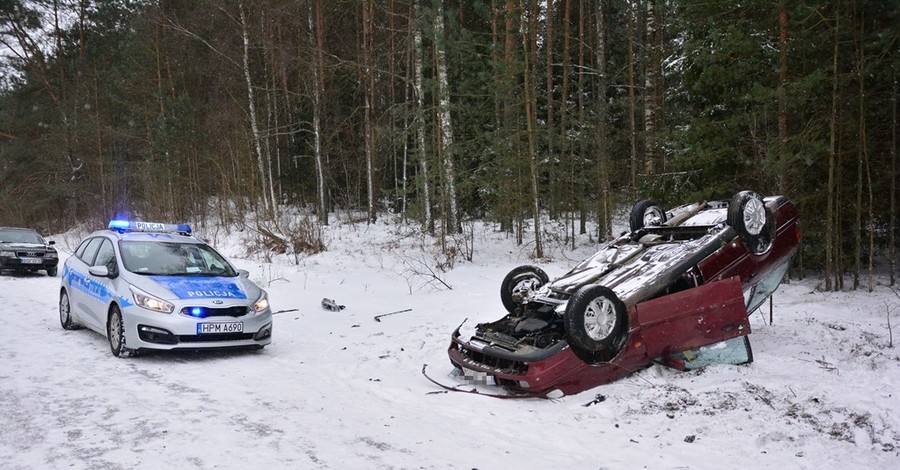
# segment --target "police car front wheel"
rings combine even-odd
[[[63,289],[60,294],[59,306],[60,322],[63,329],[68,330],[78,329],[71,316],[70,303],[68,295],[65,289]]]
[[[117,305],[113,305],[110,309],[107,324],[107,336],[112,354],[117,357],[127,357],[133,355],[133,350],[126,347],[124,328],[124,324],[121,312]]]

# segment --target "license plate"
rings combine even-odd
[[[233,333],[243,333],[243,322],[218,322],[216,323],[201,323],[197,325],[197,330],[198,334],[210,334]]]
[[[40,264],[42,263],[42,259],[38,258],[20,258],[20,262],[23,264]]]
[[[463,379],[470,383],[477,385],[496,385],[495,377],[484,372],[472,370],[467,368],[462,368],[462,375]]]

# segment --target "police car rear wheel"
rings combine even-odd
[[[62,290],[60,294],[59,309],[60,319],[60,323],[63,329],[68,330],[72,330],[77,329],[77,326],[71,318],[71,314],[69,298],[66,291]]]
[[[124,325],[120,309],[114,304],[110,309],[107,325],[107,336],[112,354],[117,357],[126,357],[131,355],[132,351],[125,346]]]

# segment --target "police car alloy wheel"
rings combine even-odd
[[[108,335],[108,339],[112,354],[117,357],[125,356],[129,355],[130,350],[125,347],[124,325],[120,309],[117,306],[113,305],[110,310],[107,326]]]
[[[67,293],[64,288],[60,294],[59,309],[60,319],[60,323],[63,329],[70,330],[77,329],[71,317],[71,314],[69,298]]]

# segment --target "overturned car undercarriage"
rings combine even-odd
[[[795,206],[784,197],[765,198],[746,190],[729,201],[702,202],[678,207],[666,212],[650,200],[638,203],[631,212],[631,231],[602,246],[598,252],[552,282],[541,268],[528,265],[515,268],[501,282],[501,300],[508,313],[497,321],[477,324],[471,332],[462,333],[465,323],[453,333],[448,354],[458,376],[470,384],[495,385],[520,396],[556,396],[575,393],[608,382],[656,362],[680,369],[691,369],[713,363],[751,363],[748,312],[754,311],[779,285],[800,242]]]

